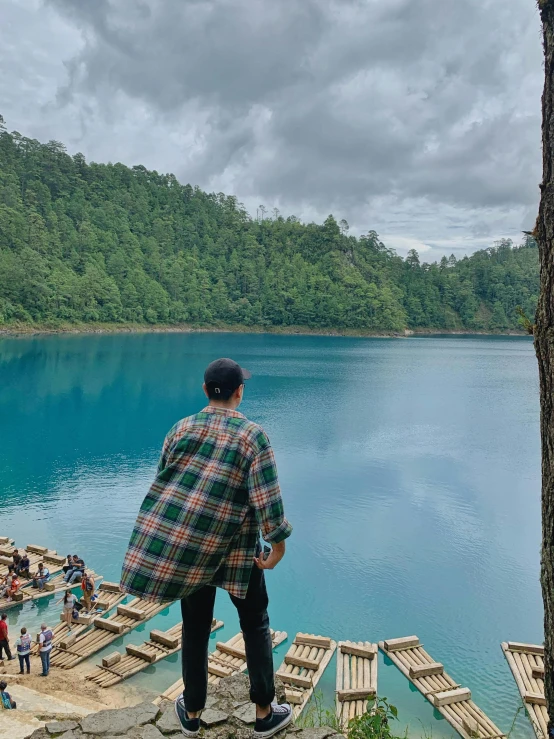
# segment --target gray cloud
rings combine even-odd
[[[252,209],[259,201],[306,218],[322,218],[332,210],[359,231],[375,228],[403,252],[409,242],[433,257],[456,249],[470,251],[500,236],[517,234],[537,207],[540,172],[540,96],[542,76],[539,20],[532,0],[461,0],[455,4],[436,0],[220,0],[52,0],[43,4],[6,0],[10,27],[0,28],[3,115],[25,133],[61,139],[95,159],[140,162],[206,188],[233,192]],[[38,109],[26,97],[32,89],[40,89]],[[4,40],[18,38],[8,54]],[[26,58],[16,45],[25,39]]]

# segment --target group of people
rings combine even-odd
[[[31,573],[30,568],[31,566],[29,557],[26,551],[20,553],[16,548],[12,554],[13,563],[8,565],[8,571],[6,575],[0,579],[0,598],[5,598],[10,602],[22,586],[22,579],[32,580],[32,586],[42,591],[45,585],[50,579],[50,569],[42,562],[38,563],[36,572]]]
[[[19,636],[15,642],[20,669],[19,674],[30,673],[30,659],[32,648],[32,638],[26,627],[21,627]],[[53,630],[44,623],[43,623],[37,638],[42,666],[42,671],[41,676],[48,677],[50,666],[50,653],[52,648],[53,636]],[[8,661],[15,659],[11,652],[9,641],[9,631],[6,613],[2,613],[0,617],[0,663],[2,662],[4,650]]]

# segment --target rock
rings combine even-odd
[[[245,724],[254,724],[256,719],[256,709],[254,703],[245,703],[240,707],[233,713],[233,717]]]
[[[218,696],[216,695],[209,695],[206,700],[205,708],[207,709],[216,707],[218,703]]]
[[[295,735],[295,739],[327,739],[327,737],[336,736],[338,738],[337,731],[330,727],[326,726],[322,726],[320,727],[316,727],[306,728],[299,732]]]
[[[77,729],[78,725],[76,721],[60,720],[62,721],[53,721],[46,723],[45,728],[47,732],[51,735],[63,734],[65,732],[71,731]]]
[[[91,714],[82,719],[81,724],[82,732],[102,736],[120,736],[125,734],[132,729],[154,721],[159,714],[159,710],[157,706],[149,702],[145,702],[133,707],[120,709],[101,711],[95,714]]]
[[[172,702],[164,702],[160,708],[163,712],[161,717],[156,723],[157,729],[163,733],[161,734],[168,735],[181,732],[181,725],[175,713],[174,706]]]
[[[250,698],[250,688],[248,678],[242,674],[238,674],[222,679],[217,687],[218,692],[221,694],[226,694],[234,701],[247,702]]]
[[[136,727],[124,734],[125,739],[163,739],[163,736],[157,728],[152,724],[147,724],[141,727]],[[113,735],[111,736],[102,737],[102,739],[120,739],[120,735]]]
[[[202,724],[209,728],[217,725],[223,723],[228,720],[229,716],[228,714],[222,711],[212,708],[203,711],[201,718]]]

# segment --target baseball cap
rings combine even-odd
[[[228,358],[220,358],[209,364],[204,373],[204,381],[206,385],[224,400],[228,399],[237,388],[247,380],[251,378],[251,373],[233,360]]]

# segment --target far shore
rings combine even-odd
[[[0,325],[0,338],[27,337],[34,335],[68,334],[74,335],[93,334],[150,333],[235,333],[320,336],[373,338],[405,338],[413,336],[434,336],[443,335],[462,336],[466,335],[501,336],[526,336],[527,332],[510,329],[502,331],[473,331],[465,329],[407,329],[402,332],[338,328],[336,329],[314,328],[303,326],[256,326],[234,325],[155,324],[125,323],[58,323],[54,324],[42,323],[33,324],[23,323]]]

